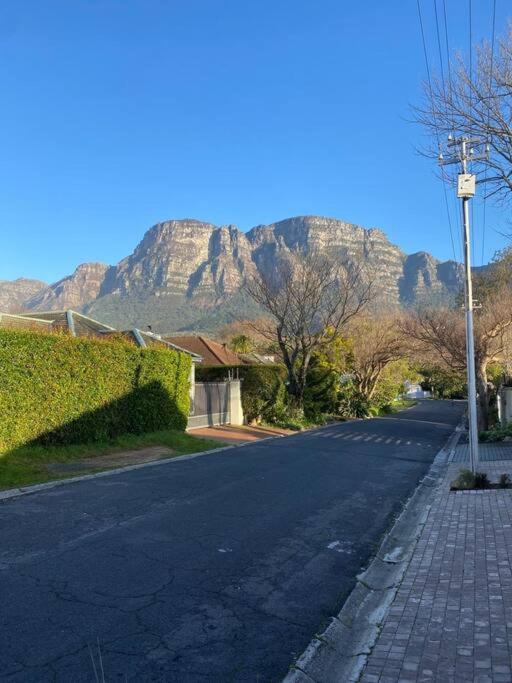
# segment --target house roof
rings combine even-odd
[[[200,363],[203,357],[191,351],[176,344],[170,342],[159,335],[153,333],[148,331],[143,331],[137,328],[133,328],[128,330],[118,331],[114,330],[103,334],[103,336],[123,336],[141,347],[145,347],[157,345],[164,346],[191,356],[193,362]]]
[[[276,365],[275,356],[272,354],[263,354],[257,353],[253,351],[248,353],[240,354],[241,358],[245,361],[243,362],[254,365]]]
[[[81,337],[96,336],[100,336],[104,333],[114,331],[114,328],[68,308],[67,310],[41,312],[37,311],[32,313],[21,313],[20,316],[27,319],[43,320],[49,322],[53,329],[65,329],[69,331],[72,336]]]
[[[73,337],[96,337],[121,336],[132,341],[140,347],[145,347],[159,344],[190,355],[194,363],[200,363],[202,359],[201,355],[177,343],[172,343],[171,341],[149,331],[143,331],[136,328],[120,331],[114,328],[75,311],[69,310],[38,312],[25,312],[18,314],[6,314],[0,313],[0,327],[21,328],[42,328],[49,331],[56,330],[67,330]]]
[[[52,327],[52,322],[48,320],[33,317],[28,318],[20,314],[6,313],[0,313],[0,327],[15,329],[43,329],[50,331]]]
[[[187,336],[167,336],[163,338],[172,344],[178,345],[192,353],[199,355],[202,359],[201,364],[207,366],[237,366],[247,364],[240,355],[232,351],[225,345],[214,341],[206,337],[200,336],[191,335]]]

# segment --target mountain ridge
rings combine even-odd
[[[311,215],[297,216],[266,225],[258,225],[244,233],[234,225],[218,225],[195,219],[171,219],[151,226],[131,254],[114,266],[97,262],[80,264],[73,273],[50,285],[45,284],[25,298],[18,293],[16,303],[29,311],[75,308],[117,327],[152,325],[153,329],[164,332],[192,330],[209,331],[231,319],[258,315],[258,309],[242,292],[243,283],[254,271],[269,272],[278,266],[279,260],[298,250],[327,250],[335,256],[363,259],[378,281],[378,295],[389,305],[412,306],[426,297],[430,300],[444,300],[454,296],[459,289],[463,266],[453,261],[440,261],[427,252],[405,253],[378,228],[366,228],[338,219]],[[8,288],[0,282],[0,303],[9,298]]]

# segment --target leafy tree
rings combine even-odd
[[[251,337],[245,334],[239,334],[232,338],[229,344],[230,348],[237,353],[246,354],[244,353],[249,353],[254,349],[254,345],[253,341]]]

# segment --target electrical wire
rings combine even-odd
[[[448,21],[447,17],[446,0],[443,0],[444,37],[445,41],[446,59],[446,65],[448,81],[448,93],[450,104],[452,101],[452,85],[451,62],[449,44]],[[461,234],[462,228],[461,223],[461,219],[456,200],[455,201],[456,228],[457,244],[461,260],[463,257],[462,241]],[[452,116],[452,134],[455,134],[455,122]],[[437,11],[436,12],[436,27],[437,25]],[[437,10],[437,6],[435,3],[435,9]]]
[[[496,9],[496,0],[493,0],[492,29],[491,52],[490,61],[489,84],[489,97],[491,99],[492,86],[493,66],[495,43],[495,31]],[[484,188],[483,204],[482,229],[481,265],[484,265],[485,242],[486,224],[486,192]],[[489,98],[487,127],[487,135],[489,131],[490,117],[490,112],[489,107],[491,106]],[[484,177],[484,187],[485,189],[485,182],[487,179],[488,173],[488,169],[486,165]]]
[[[421,11],[420,0],[417,0],[417,8],[424,56],[427,75],[427,79],[431,103],[433,100],[433,93],[431,75],[426,45],[425,34],[422,15]],[[455,262],[457,260],[455,248],[451,218],[450,214],[446,188],[443,174],[442,183],[447,214],[448,223],[453,254]],[[438,148],[440,148],[440,138],[435,116],[433,112],[432,113]],[[437,29],[438,39],[439,37],[439,30]],[[443,77],[443,88],[444,86],[444,75]],[[436,10],[436,19],[437,17],[437,8]]]

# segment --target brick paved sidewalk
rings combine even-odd
[[[370,655],[360,680],[364,683],[461,682],[475,681],[503,683],[512,681],[512,490],[492,490],[473,492],[449,492],[449,485],[463,464],[455,462],[450,465],[439,489],[401,585],[383,624],[381,633]],[[496,480],[502,472],[512,473],[512,463],[509,459],[510,443],[501,448],[493,443],[493,451],[484,446],[479,470],[487,472],[491,480]],[[501,459],[488,462],[491,457]]]

